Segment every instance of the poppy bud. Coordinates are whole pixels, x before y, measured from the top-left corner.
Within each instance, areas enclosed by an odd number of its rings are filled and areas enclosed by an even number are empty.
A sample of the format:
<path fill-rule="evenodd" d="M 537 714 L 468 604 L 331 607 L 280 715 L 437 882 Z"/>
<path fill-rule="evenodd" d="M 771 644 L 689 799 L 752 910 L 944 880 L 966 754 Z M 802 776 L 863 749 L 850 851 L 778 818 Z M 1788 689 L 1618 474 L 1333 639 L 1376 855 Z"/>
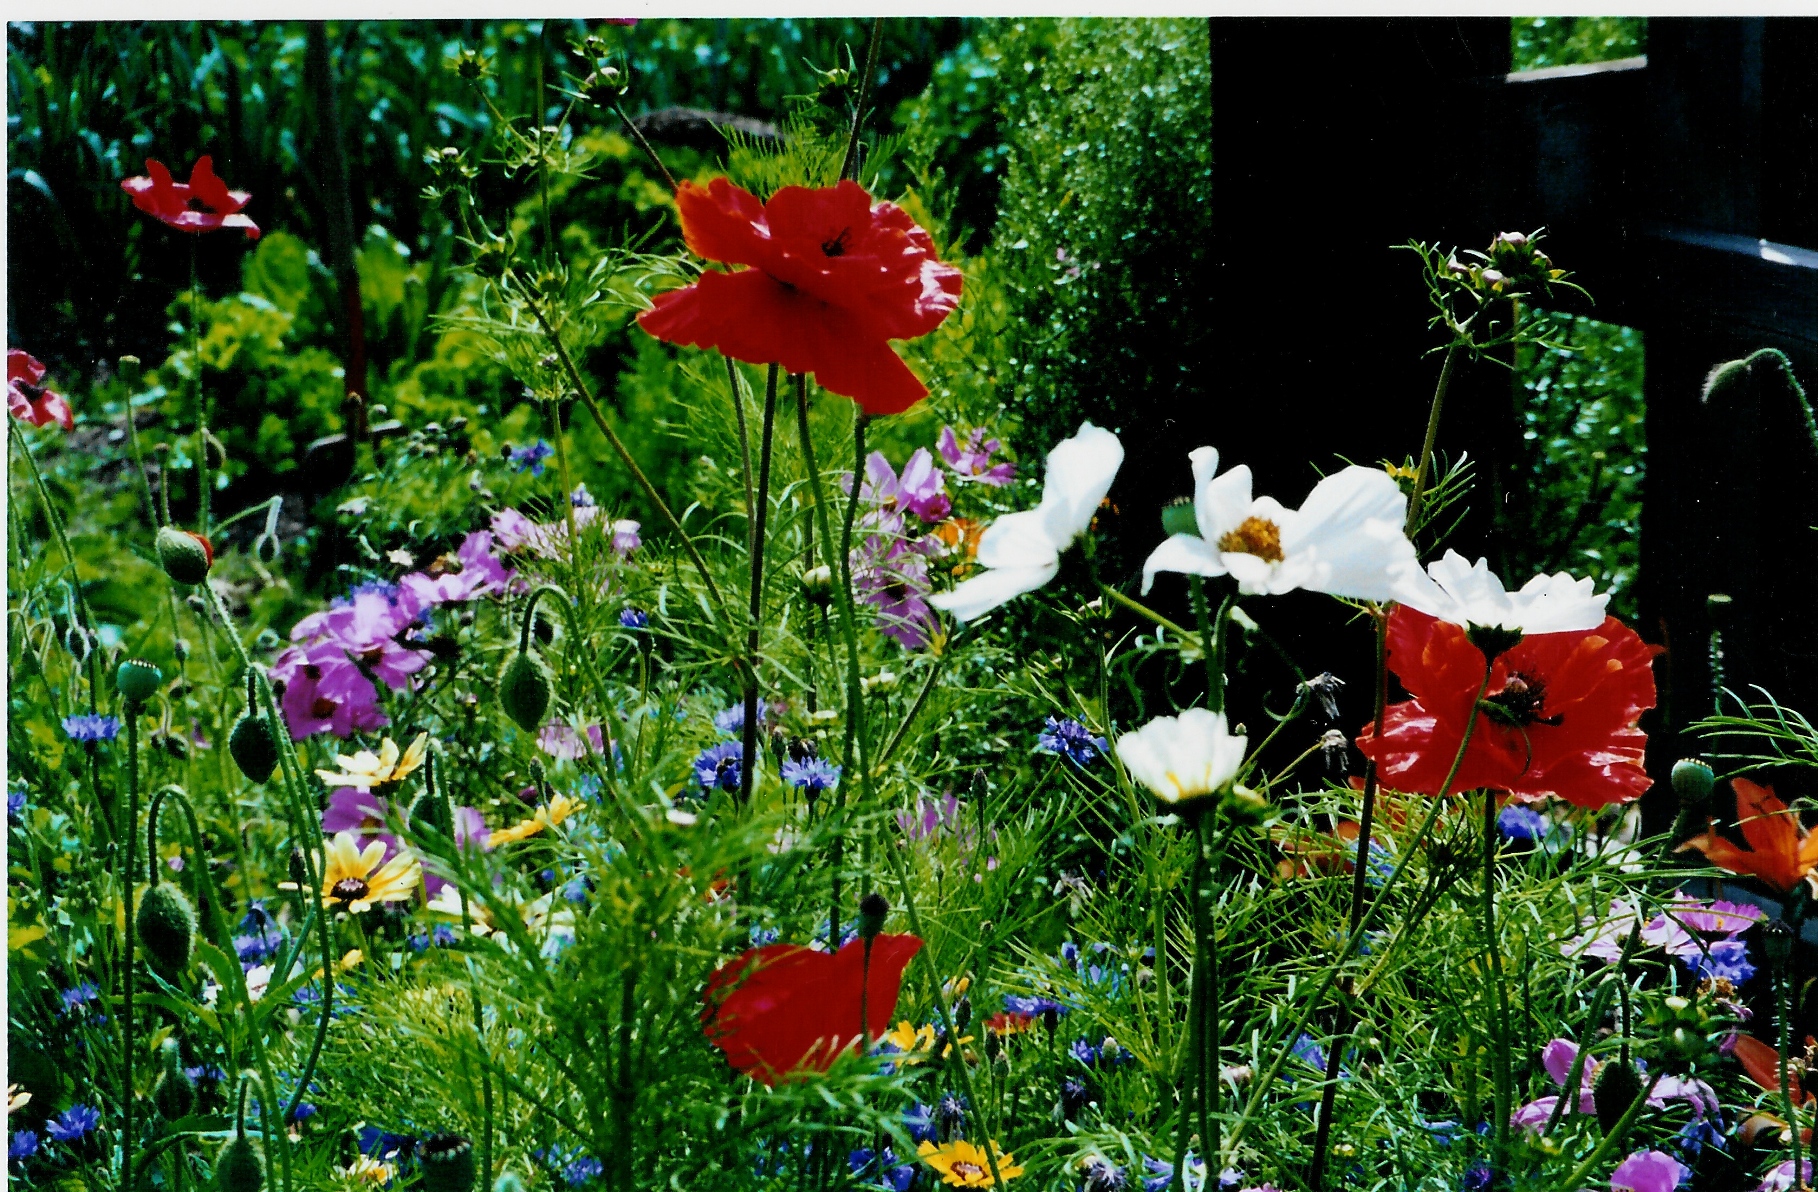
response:
<path fill-rule="evenodd" d="M 218 1152 L 214 1167 L 215 1185 L 219 1192 L 261 1192 L 265 1175 L 262 1161 L 257 1150 L 244 1133 L 239 1133 Z"/>
<path fill-rule="evenodd" d="M 229 735 L 229 751 L 239 769 L 250 781 L 262 784 L 268 781 L 279 763 L 279 745 L 267 721 L 249 709 L 235 724 Z"/>
<path fill-rule="evenodd" d="M 168 977 L 182 973 L 189 965 L 195 935 L 195 913 L 188 900 L 176 886 L 168 882 L 161 882 L 151 886 L 140 899 L 136 922 L 140 940 L 154 968 Z"/>
<path fill-rule="evenodd" d="M 969 998 L 962 996 L 954 1006 L 954 1019 L 957 1030 L 963 1035 L 970 1023 L 972 1015 L 972 1006 Z"/>
<path fill-rule="evenodd" d="M 439 834 L 446 839 L 453 839 L 454 827 L 452 809 L 446 796 L 434 790 L 425 790 L 411 807 L 410 821 L 414 831 L 421 832 L 428 830 Z"/>
<path fill-rule="evenodd" d="M 1181 534 L 1198 535 L 1197 517 L 1191 497 L 1178 497 L 1162 508 L 1161 521 L 1163 532 L 1169 535 Z"/>
<path fill-rule="evenodd" d="M 116 671 L 116 688 L 125 703 L 130 707 L 135 707 L 145 702 L 155 693 L 164 680 L 161 670 L 152 663 L 137 659 L 129 659 L 120 663 Z"/>
<path fill-rule="evenodd" d="M 862 897 L 859 905 L 858 930 L 860 937 L 867 940 L 873 939 L 882 931 L 888 912 L 888 904 L 882 896 L 874 891 Z"/>
<path fill-rule="evenodd" d="M 1710 796 L 1714 785 L 1714 772 L 1708 764 L 1698 759 L 1689 758 L 1677 761 L 1671 772 L 1671 784 L 1683 807 L 1696 810 L 1703 807 Z"/>
<path fill-rule="evenodd" d="M 293 848 L 288 859 L 288 878 L 290 883 L 300 888 L 305 887 L 308 883 L 306 860 L 302 850 Z"/>
<path fill-rule="evenodd" d="M 1002 1044 L 1001 1037 L 997 1031 L 987 1028 L 985 1033 L 984 1050 L 987 1061 L 996 1061 L 1002 1050 Z"/>
<path fill-rule="evenodd" d="M 831 569 L 824 565 L 804 570 L 801 577 L 801 585 L 804 596 L 814 604 L 824 606 L 831 600 L 834 580 Z"/>
<path fill-rule="evenodd" d="M 1044 1026 L 1051 1036 L 1056 1031 L 1058 1023 L 1058 1009 L 1052 1005 L 1048 1005 L 1042 1011 L 1041 1017 Z"/>
<path fill-rule="evenodd" d="M 1778 970 L 1783 970 L 1791 958 L 1793 946 L 1793 933 L 1786 923 L 1776 920 L 1764 923 L 1762 929 L 1763 950 L 1768 960 Z"/>
<path fill-rule="evenodd" d="M 154 1104 L 166 1121 L 176 1121 L 189 1115 L 195 1104 L 196 1094 L 195 1082 L 183 1071 L 177 1042 L 170 1038 L 164 1045 L 165 1069 L 154 1088 L 152 1096 Z"/>
<path fill-rule="evenodd" d="M 1607 1135 L 1644 1091 L 1645 1085 L 1638 1071 L 1632 1063 L 1625 1063 L 1619 1058 L 1605 1062 L 1598 1070 L 1594 1082 L 1594 1105 L 1601 1130 Z"/>
<path fill-rule="evenodd" d="M 417 1148 L 423 1192 L 472 1192 L 476 1179 L 476 1167 L 471 1141 L 453 1133 L 436 1133 L 423 1139 Z"/>
<path fill-rule="evenodd" d="M 198 585 L 205 582 L 213 561 L 212 546 L 205 537 L 166 524 L 156 535 L 156 549 L 163 569 L 173 581 L 189 585 Z"/>
<path fill-rule="evenodd" d="M 499 696 L 501 705 L 509 717 L 527 733 L 540 730 L 552 699 L 553 679 L 548 668 L 537 655 L 521 650 L 509 662 L 501 675 Z"/>

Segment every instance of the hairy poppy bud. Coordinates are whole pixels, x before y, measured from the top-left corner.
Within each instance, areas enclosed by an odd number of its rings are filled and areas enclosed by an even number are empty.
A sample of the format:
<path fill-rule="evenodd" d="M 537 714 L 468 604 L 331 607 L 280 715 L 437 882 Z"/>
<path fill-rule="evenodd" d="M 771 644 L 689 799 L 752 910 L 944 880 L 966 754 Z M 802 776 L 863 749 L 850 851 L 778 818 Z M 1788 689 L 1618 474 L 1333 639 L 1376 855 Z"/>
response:
<path fill-rule="evenodd" d="M 294 885 L 300 888 L 306 887 L 308 883 L 307 865 L 305 856 L 301 849 L 292 849 L 288 859 L 288 879 Z"/>
<path fill-rule="evenodd" d="M 997 1031 L 987 1028 L 985 1033 L 984 1050 L 987 1061 L 995 1061 L 1002 1052 L 1002 1042 L 1001 1037 Z"/>
<path fill-rule="evenodd" d="M 824 606 L 831 600 L 834 581 L 831 569 L 824 564 L 806 570 L 802 573 L 801 584 L 803 595 L 813 603 Z"/>
<path fill-rule="evenodd" d="M 1784 922 L 1775 920 L 1764 923 L 1762 927 L 1762 936 L 1764 952 L 1770 963 L 1778 970 L 1783 970 L 1791 958 L 1794 940 L 1791 928 Z"/>
<path fill-rule="evenodd" d="M 163 569 L 173 581 L 190 585 L 198 585 L 205 582 L 213 561 L 212 545 L 205 537 L 168 525 L 159 530 L 156 537 L 156 549 Z"/>
<path fill-rule="evenodd" d="M 1618 1058 L 1604 1063 L 1598 1070 L 1594 1083 L 1594 1102 L 1600 1129 L 1608 1134 L 1645 1089 L 1644 1082 L 1634 1065 Z"/>
<path fill-rule="evenodd" d="M 182 973 L 189 965 L 195 933 L 195 913 L 188 900 L 176 886 L 168 882 L 160 882 L 150 887 L 141 898 L 137 914 L 137 928 L 141 942 L 155 969 L 169 977 Z"/>
<path fill-rule="evenodd" d="M 1183 534 L 1198 535 L 1197 515 L 1190 497 L 1178 497 L 1164 507 L 1161 514 L 1162 531 L 1167 535 Z"/>
<path fill-rule="evenodd" d="M 256 1148 L 244 1133 L 239 1133 L 218 1152 L 214 1167 L 215 1185 L 219 1192 L 261 1192 L 265 1175 L 262 1161 Z"/>
<path fill-rule="evenodd" d="M 471 1192 L 476 1182 L 476 1167 L 471 1141 L 453 1133 L 436 1133 L 423 1139 L 417 1148 L 423 1192 Z"/>
<path fill-rule="evenodd" d="M 970 1024 L 972 1015 L 972 1006 L 969 998 L 961 997 L 954 1006 L 954 1019 L 957 1030 L 963 1035 Z"/>
<path fill-rule="evenodd" d="M 229 751 L 239 769 L 251 781 L 262 784 L 268 781 L 279 763 L 279 745 L 267 721 L 250 710 L 234 724 L 229 736 Z"/>
<path fill-rule="evenodd" d="M 194 1107 L 196 1096 L 195 1082 L 187 1075 L 182 1066 L 179 1045 L 175 1039 L 167 1039 L 162 1048 L 164 1071 L 153 1090 L 153 1102 L 166 1121 L 175 1121 L 188 1115 Z"/>
<path fill-rule="evenodd" d="M 129 659 L 120 663 L 116 671 L 116 688 L 125 703 L 131 708 L 141 704 L 153 696 L 163 681 L 162 672 L 157 666 L 147 661 L 136 659 Z"/>
<path fill-rule="evenodd" d="M 452 839 L 454 835 L 454 825 L 452 809 L 446 796 L 437 791 L 425 790 L 411 807 L 410 820 L 413 830 L 420 832 L 432 831 L 447 839 Z"/>
<path fill-rule="evenodd" d="M 886 900 L 874 891 L 862 897 L 859 906 L 858 930 L 861 937 L 867 940 L 873 939 L 882 931 L 889 909 Z"/>
<path fill-rule="evenodd" d="M 1671 772 L 1671 784 L 1683 807 L 1695 809 L 1702 808 L 1710 796 L 1714 785 L 1714 773 L 1711 767 L 1701 760 L 1688 758 L 1677 761 Z"/>
<path fill-rule="evenodd" d="M 546 664 L 535 654 L 521 650 L 509 662 L 501 675 L 499 696 L 501 705 L 509 717 L 527 733 L 540 730 L 552 699 L 553 679 Z"/>

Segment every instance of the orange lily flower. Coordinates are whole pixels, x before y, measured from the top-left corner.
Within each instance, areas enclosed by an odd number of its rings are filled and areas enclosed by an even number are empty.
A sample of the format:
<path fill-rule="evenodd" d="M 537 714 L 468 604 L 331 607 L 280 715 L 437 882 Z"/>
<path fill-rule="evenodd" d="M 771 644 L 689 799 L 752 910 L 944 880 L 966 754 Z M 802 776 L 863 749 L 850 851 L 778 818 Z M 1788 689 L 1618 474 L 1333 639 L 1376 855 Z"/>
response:
<path fill-rule="evenodd" d="M 1771 789 L 1738 777 L 1730 780 L 1737 804 L 1736 823 L 1750 848 L 1744 850 L 1716 832 L 1708 823 L 1704 833 L 1685 842 L 1677 851 L 1697 849 L 1714 865 L 1736 874 L 1754 876 L 1787 895 L 1818 866 L 1818 832 L 1804 830 L 1796 814 Z"/>

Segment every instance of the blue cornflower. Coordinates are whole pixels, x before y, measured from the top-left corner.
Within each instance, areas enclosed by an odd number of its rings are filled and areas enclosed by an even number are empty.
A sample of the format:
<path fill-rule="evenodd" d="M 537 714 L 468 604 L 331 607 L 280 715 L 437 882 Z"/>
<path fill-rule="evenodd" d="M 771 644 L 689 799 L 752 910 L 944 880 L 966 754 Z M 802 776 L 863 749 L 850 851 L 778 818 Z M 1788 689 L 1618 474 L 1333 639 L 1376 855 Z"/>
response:
<path fill-rule="evenodd" d="M 966 1100 L 957 1094 L 949 1092 L 943 1095 L 937 1103 L 934 1113 L 935 1120 L 942 1138 L 947 1139 L 962 1137 L 968 1106 Z"/>
<path fill-rule="evenodd" d="M 7 817 L 10 824 L 21 823 L 28 806 L 28 795 L 23 789 L 14 789 L 8 791 L 7 800 Z"/>
<path fill-rule="evenodd" d="M 245 965 L 255 965 L 267 962 L 276 956 L 282 948 L 284 941 L 281 935 L 269 935 L 262 932 L 255 935 L 244 935 L 236 936 L 234 942 L 237 958 Z"/>
<path fill-rule="evenodd" d="M 55 1141 L 66 1144 L 78 1143 L 99 1126 L 101 1119 L 96 1109 L 77 1103 L 46 1124 L 45 1131 Z"/>
<path fill-rule="evenodd" d="M 744 727 L 744 706 L 742 702 L 730 707 L 715 715 L 713 721 L 717 731 L 730 736 L 741 734 Z M 766 701 L 759 699 L 756 705 L 757 718 L 760 729 L 765 725 L 769 710 Z"/>
<path fill-rule="evenodd" d="M 99 998 L 100 992 L 97 986 L 91 982 L 83 981 L 68 989 L 61 991 L 60 997 L 66 1011 L 74 1011 Z"/>
<path fill-rule="evenodd" d="M 647 630 L 649 623 L 649 616 L 645 611 L 632 607 L 626 607 L 620 611 L 618 619 L 622 628 L 633 631 Z"/>
<path fill-rule="evenodd" d="M 441 923 L 435 925 L 431 933 L 431 940 L 435 946 L 447 948 L 454 945 L 457 939 L 457 935 L 451 924 Z"/>
<path fill-rule="evenodd" d="M 586 878 L 578 876 L 565 883 L 562 890 L 563 898 L 572 903 L 584 903 L 591 892 L 591 886 Z"/>
<path fill-rule="evenodd" d="M 32 1131 L 17 1131 L 12 1133 L 9 1142 L 9 1160 L 22 1161 L 34 1155 L 39 1148 L 40 1142 L 38 1134 Z"/>
<path fill-rule="evenodd" d="M 696 780 L 704 792 L 716 789 L 735 791 L 740 788 L 743 753 L 742 743 L 736 740 L 723 742 L 706 749 L 698 756 L 693 765 Z"/>
<path fill-rule="evenodd" d="M 1708 943 L 1708 953 L 1700 950 L 1689 950 L 1681 957 L 1695 978 L 1724 978 L 1736 985 L 1742 985 L 1756 974 L 1757 968 L 1750 961 L 1745 941 L 1738 939 L 1721 939 Z"/>
<path fill-rule="evenodd" d="M 566 1164 L 562 1170 L 563 1179 L 570 1188 L 580 1187 L 603 1175 L 603 1163 L 597 1158 L 583 1155 Z"/>
<path fill-rule="evenodd" d="M 1543 815 L 1529 807 L 1517 804 L 1512 804 L 1503 808 L 1498 817 L 1498 828 L 1505 839 L 1538 841 L 1544 837 L 1548 829 L 1548 822 Z"/>
<path fill-rule="evenodd" d="M 1060 950 L 1060 956 L 1063 961 L 1076 968 L 1078 964 L 1080 953 L 1078 946 L 1069 940 L 1062 943 Z"/>
<path fill-rule="evenodd" d="M 1074 1058 L 1087 1067 L 1108 1069 L 1120 1066 L 1131 1061 L 1129 1053 L 1118 1045 L 1114 1038 L 1107 1037 L 1100 1043 L 1093 1043 L 1083 1037 L 1070 1044 L 1069 1052 Z"/>
<path fill-rule="evenodd" d="M 533 476 L 541 476 L 546 468 L 543 461 L 555 454 L 554 449 L 547 441 L 539 439 L 534 445 L 522 448 L 513 446 L 506 449 L 506 457 L 516 471 L 521 472 L 528 469 Z"/>
<path fill-rule="evenodd" d="M 904 1112 L 904 1126 L 912 1141 L 919 1143 L 934 1140 L 936 1133 L 933 1110 L 928 1106 L 918 1102 Z"/>
<path fill-rule="evenodd" d="M 357 1131 L 357 1142 L 360 1153 L 377 1159 L 394 1154 L 404 1154 L 414 1150 L 417 1140 L 412 1136 L 386 1131 L 377 1126 L 365 1125 Z"/>
<path fill-rule="evenodd" d="M 62 726 L 71 741 L 113 741 L 122 727 L 121 721 L 113 716 L 82 714 L 63 718 Z"/>
<path fill-rule="evenodd" d="M 1723 1124 L 1721 1118 L 1714 1115 L 1712 1117 L 1700 1116 L 1690 1120 L 1677 1134 L 1676 1145 L 1688 1158 L 1697 1156 L 1705 1146 L 1723 1147 L 1724 1139 Z"/>
<path fill-rule="evenodd" d="M 261 898 L 250 901 L 238 928 L 241 933 L 257 933 L 266 931 L 276 925 L 276 920 L 266 908 Z"/>
<path fill-rule="evenodd" d="M 344 608 L 353 605 L 358 597 L 365 595 L 378 595 L 385 599 L 388 604 L 396 604 L 402 592 L 400 585 L 394 582 L 378 578 L 365 580 L 350 587 L 345 595 L 331 599 L 330 604 L 331 608 Z"/>
<path fill-rule="evenodd" d="M 1460 1182 L 1460 1192 L 1487 1192 L 1494 1180 L 1494 1173 L 1491 1167 L 1481 1160 L 1475 1160 L 1467 1168 Z"/>
<path fill-rule="evenodd" d="M 1309 1035 L 1302 1033 L 1291 1047 L 1293 1055 L 1319 1072 L 1323 1074 L 1327 1068 L 1328 1056 L 1325 1050 Z"/>
<path fill-rule="evenodd" d="M 1037 742 L 1038 750 L 1065 757 L 1076 765 L 1083 768 L 1104 754 L 1107 747 L 1106 738 L 1095 736 L 1080 722 L 1070 719 L 1048 717 Z"/>
<path fill-rule="evenodd" d="M 894 1192 L 907 1192 L 914 1179 L 916 1168 L 911 1164 L 899 1164 L 892 1148 L 887 1146 L 880 1152 L 875 1152 L 868 1148 L 858 1148 L 851 1152 L 848 1159 L 851 1172 L 856 1176 L 869 1177 L 874 1184 L 890 1189 Z"/>
<path fill-rule="evenodd" d="M 1102 1155 L 1093 1155 L 1082 1160 L 1080 1166 L 1082 1181 L 1080 1192 L 1123 1192 L 1129 1185 L 1124 1171 Z"/>
<path fill-rule="evenodd" d="M 590 508 L 596 505 L 595 499 L 587 488 L 584 482 L 579 482 L 571 494 L 571 506 L 578 508 Z"/>
<path fill-rule="evenodd" d="M 218 1084 L 225 1080 L 226 1076 L 224 1069 L 217 1065 L 209 1064 L 203 1064 L 194 1066 L 186 1066 L 183 1070 L 185 1074 L 190 1080 L 199 1084 L 204 1083 Z"/>
<path fill-rule="evenodd" d="M 319 1111 L 317 1106 L 307 1101 L 299 1101 L 290 1115 L 291 1122 L 300 1123 L 316 1116 Z"/>
<path fill-rule="evenodd" d="M 758 924 L 753 924 L 749 930 L 749 936 L 750 946 L 754 948 L 766 946 L 777 941 L 780 937 L 780 928 Z"/>
<path fill-rule="evenodd" d="M 805 761 L 785 761 L 781 771 L 784 781 L 803 790 L 810 798 L 815 797 L 837 786 L 841 776 L 841 768 L 822 759 L 812 758 Z"/>
<path fill-rule="evenodd" d="M 575 788 L 576 795 L 580 798 L 593 802 L 599 802 L 603 789 L 603 783 L 598 776 L 590 774 L 584 774 L 577 780 Z M 620 760 L 618 741 L 614 741 L 612 744 L 616 762 Z"/>
<path fill-rule="evenodd" d="M 1066 1076 L 1060 1081 L 1061 1112 L 1064 1119 L 1070 1121 L 1077 1117 L 1093 1099 L 1091 1087 L 1086 1081 L 1072 1076 Z"/>
<path fill-rule="evenodd" d="M 1070 1012 L 1071 1007 L 1049 997 L 1025 995 L 1007 995 L 1004 999 L 1004 1006 L 1007 1011 L 1039 1018 L 1049 1012 L 1059 1015 L 1064 1015 Z"/>

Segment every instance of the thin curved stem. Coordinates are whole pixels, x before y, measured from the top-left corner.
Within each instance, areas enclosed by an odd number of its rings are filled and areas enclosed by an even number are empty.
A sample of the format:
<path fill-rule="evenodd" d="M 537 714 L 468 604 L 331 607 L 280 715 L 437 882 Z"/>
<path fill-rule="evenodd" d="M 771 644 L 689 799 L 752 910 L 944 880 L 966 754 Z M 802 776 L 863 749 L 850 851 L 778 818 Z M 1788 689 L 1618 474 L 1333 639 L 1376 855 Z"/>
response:
<path fill-rule="evenodd" d="M 138 735 L 139 706 L 124 707 L 128 760 L 128 797 L 122 898 L 125 906 L 125 932 L 122 962 L 123 978 L 122 1019 L 123 1041 L 123 1078 L 122 1189 L 134 1189 L 133 1164 L 135 1141 L 135 1053 L 136 1045 L 135 982 L 136 908 L 134 904 L 139 785 Z"/>
<path fill-rule="evenodd" d="M 1430 468 L 1445 399 L 1460 359 L 1460 343 L 1456 341 L 1447 348 L 1442 368 L 1430 406 L 1429 417 L 1408 505 L 1405 529 L 1410 536 L 1419 528 Z"/>
<path fill-rule="evenodd" d="M 750 575 L 742 745 L 739 798 L 741 806 L 749 806 L 756 772 L 763 583 L 771 464 L 779 366 L 769 365 L 761 431 L 760 460 L 750 541 Z"/>

